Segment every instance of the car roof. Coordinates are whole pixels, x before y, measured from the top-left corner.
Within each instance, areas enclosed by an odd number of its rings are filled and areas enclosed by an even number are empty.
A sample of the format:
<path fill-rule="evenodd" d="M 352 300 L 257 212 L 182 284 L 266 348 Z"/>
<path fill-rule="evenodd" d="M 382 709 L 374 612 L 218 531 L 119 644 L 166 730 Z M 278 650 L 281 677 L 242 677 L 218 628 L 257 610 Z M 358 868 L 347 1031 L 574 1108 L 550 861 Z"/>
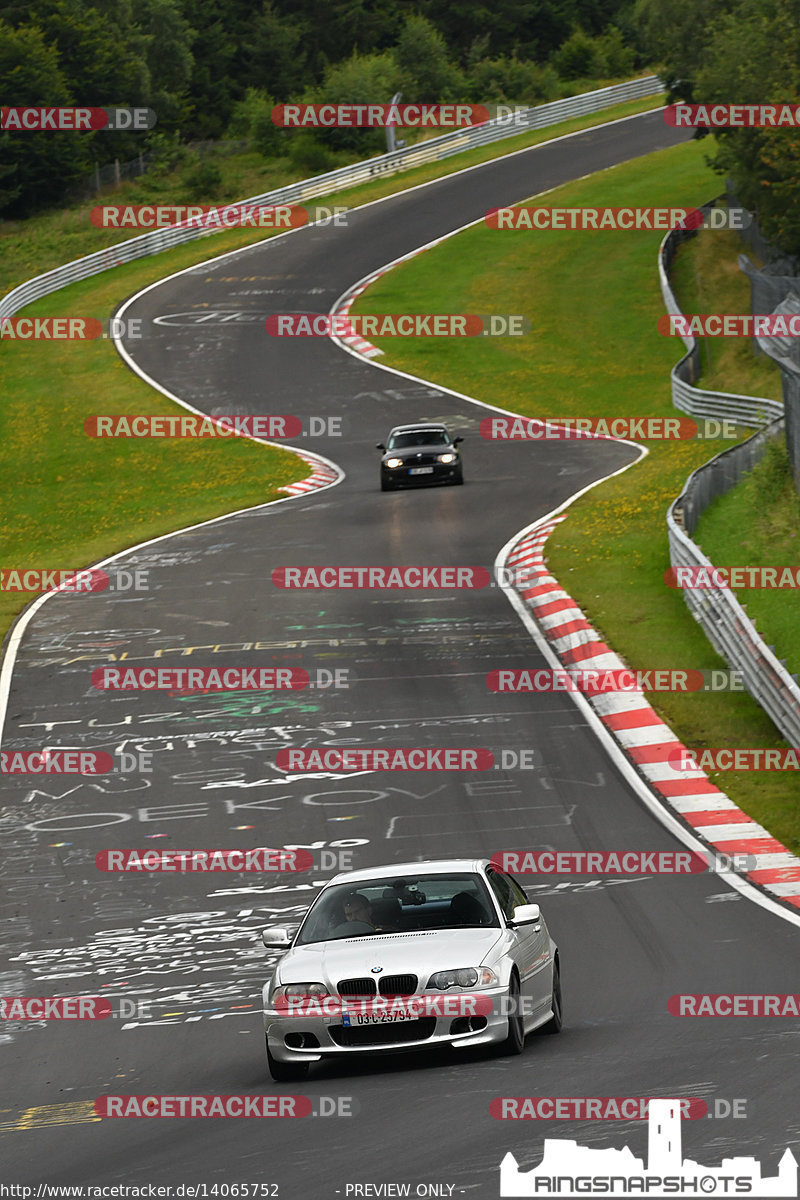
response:
<path fill-rule="evenodd" d="M 424 874 L 445 874 L 453 872 L 463 873 L 467 872 L 474 873 L 480 871 L 490 864 L 490 859 L 483 858 L 479 859 L 450 859 L 396 863 L 389 863 L 354 871 L 341 872 L 328 881 L 325 886 L 345 882 L 364 883 L 373 878 L 388 875 L 399 876 L 408 875 L 414 877 Z"/>
<path fill-rule="evenodd" d="M 423 423 L 421 424 L 416 424 L 402 425 L 394 427 L 390 430 L 390 435 L 401 432 L 419 432 L 431 430 L 440 430 L 447 431 L 447 426 L 442 423 Z"/>

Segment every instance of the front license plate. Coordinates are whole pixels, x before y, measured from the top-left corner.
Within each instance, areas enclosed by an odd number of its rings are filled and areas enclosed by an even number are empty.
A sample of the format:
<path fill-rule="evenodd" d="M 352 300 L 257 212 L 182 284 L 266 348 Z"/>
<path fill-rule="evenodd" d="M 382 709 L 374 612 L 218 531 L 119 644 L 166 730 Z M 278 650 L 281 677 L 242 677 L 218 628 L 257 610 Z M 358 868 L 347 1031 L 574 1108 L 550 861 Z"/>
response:
<path fill-rule="evenodd" d="M 417 1014 L 398 1007 L 393 1006 L 392 1010 L 384 1012 L 342 1014 L 342 1024 L 346 1027 L 376 1025 L 416 1019 Z"/>
<path fill-rule="evenodd" d="M 428 474 L 433 473 L 433 466 L 422 467 L 412 468 L 409 470 L 409 474 L 414 475 Z"/>

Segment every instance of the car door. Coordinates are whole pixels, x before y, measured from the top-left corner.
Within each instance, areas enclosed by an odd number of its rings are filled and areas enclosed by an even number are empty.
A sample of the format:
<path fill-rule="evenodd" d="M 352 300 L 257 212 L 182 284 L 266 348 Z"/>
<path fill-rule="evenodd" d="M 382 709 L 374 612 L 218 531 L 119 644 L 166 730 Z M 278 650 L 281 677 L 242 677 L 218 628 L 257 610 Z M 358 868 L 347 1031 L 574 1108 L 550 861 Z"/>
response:
<path fill-rule="evenodd" d="M 551 960 L 549 940 L 544 922 L 540 921 L 509 930 L 514 941 L 511 953 L 518 967 L 522 995 L 527 998 L 526 1011 L 536 1018 L 550 1004 L 552 987 L 550 964 Z M 505 873 L 490 867 L 487 871 L 487 878 L 507 920 L 512 919 L 515 906 L 529 903 L 524 891 L 517 882 Z"/>

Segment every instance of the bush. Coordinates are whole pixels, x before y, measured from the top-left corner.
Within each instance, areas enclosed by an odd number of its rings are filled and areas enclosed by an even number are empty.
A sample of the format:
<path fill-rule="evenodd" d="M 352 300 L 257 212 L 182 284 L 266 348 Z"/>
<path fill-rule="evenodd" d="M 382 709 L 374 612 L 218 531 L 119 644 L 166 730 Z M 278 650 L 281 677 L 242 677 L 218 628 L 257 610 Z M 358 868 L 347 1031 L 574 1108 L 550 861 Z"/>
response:
<path fill-rule="evenodd" d="M 514 56 L 510 57 L 485 58 L 471 64 L 468 75 L 468 93 L 471 100 L 477 103 L 513 103 L 532 105 L 556 99 L 560 93 L 560 81 L 554 68 L 520 60 Z"/>
<path fill-rule="evenodd" d="M 304 174 L 312 175 L 321 174 L 333 169 L 337 164 L 337 157 L 331 149 L 320 141 L 315 134 L 305 130 L 292 133 L 289 143 L 289 157 L 293 166 Z"/>
<path fill-rule="evenodd" d="M 207 160 L 202 160 L 186 176 L 184 182 L 187 199 L 193 201 L 200 201 L 208 198 L 219 199 L 219 190 L 222 184 L 222 174 L 219 168 L 214 162 Z"/>
<path fill-rule="evenodd" d="M 587 34 L 578 27 L 553 56 L 553 63 L 560 76 L 566 80 L 585 78 L 589 79 L 602 78 L 607 74 L 606 60 L 598 41 Z"/>
<path fill-rule="evenodd" d="M 386 104 L 401 87 L 401 75 L 393 54 L 387 53 L 362 55 L 355 53 L 348 59 L 327 67 L 322 85 L 313 92 L 302 98 L 308 102 L 333 104 L 376 103 Z M 332 150 L 344 149 L 355 150 L 364 158 L 385 151 L 385 137 L 383 129 L 342 128 L 322 131 L 316 137 Z"/>
<path fill-rule="evenodd" d="M 632 47 L 625 45 L 622 32 L 617 26 L 609 25 L 596 41 L 599 53 L 605 59 L 605 77 L 626 77 L 632 75 L 635 67 L 636 55 L 635 51 Z"/>
<path fill-rule="evenodd" d="M 248 88 L 244 98 L 235 104 L 228 128 L 228 135 L 234 139 L 245 139 L 250 143 L 250 147 L 266 157 L 273 157 L 284 151 L 285 133 L 273 123 L 271 115 L 275 104 L 275 99 L 262 89 Z"/>

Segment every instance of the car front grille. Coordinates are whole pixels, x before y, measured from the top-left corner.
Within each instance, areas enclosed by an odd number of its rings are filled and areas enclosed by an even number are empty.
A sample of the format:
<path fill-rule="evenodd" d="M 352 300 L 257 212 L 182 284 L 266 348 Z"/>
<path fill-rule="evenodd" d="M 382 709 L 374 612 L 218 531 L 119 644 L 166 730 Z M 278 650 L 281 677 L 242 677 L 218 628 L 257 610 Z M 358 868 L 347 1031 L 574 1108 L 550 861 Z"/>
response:
<path fill-rule="evenodd" d="M 416 993 L 418 984 L 418 976 L 411 974 L 400 974 L 396 975 L 389 975 L 379 980 L 379 991 L 382 996 L 408 996 Z"/>
<path fill-rule="evenodd" d="M 341 980 L 337 985 L 337 990 L 340 995 L 351 996 L 374 996 L 376 993 L 376 980 L 371 977 L 349 979 Z"/>
<path fill-rule="evenodd" d="M 423 1040 L 431 1037 L 435 1031 L 436 1017 L 425 1017 L 412 1020 L 376 1025 L 346 1027 L 330 1025 L 329 1035 L 336 1044 L 345 1047 L 362 1047 L 405 1043 Z"/>

